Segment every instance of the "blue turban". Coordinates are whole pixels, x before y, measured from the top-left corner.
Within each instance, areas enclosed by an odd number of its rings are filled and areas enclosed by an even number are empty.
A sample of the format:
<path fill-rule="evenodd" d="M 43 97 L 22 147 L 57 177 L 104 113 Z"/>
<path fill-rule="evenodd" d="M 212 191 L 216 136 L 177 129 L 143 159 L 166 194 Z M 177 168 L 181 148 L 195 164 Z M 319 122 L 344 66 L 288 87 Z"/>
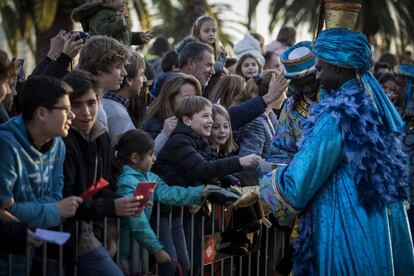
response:
<path fill-rule="evenodd" d="M 365 89 L 370 95 L 373 100 L 374 105 L 376 109 L 385 122 L 390 131 L 401 131 L 404 125 L 403 121 L 392 103 L 386 95 L 378 82 L 369 70 L 371 66 L 371 49 L 367 37 L 361 33 L 342 28 L 324 30 L 320 33 L 314 44 L 313 51 L 317 57 L 329 63 L 337 66 L 356 70 Z"/>

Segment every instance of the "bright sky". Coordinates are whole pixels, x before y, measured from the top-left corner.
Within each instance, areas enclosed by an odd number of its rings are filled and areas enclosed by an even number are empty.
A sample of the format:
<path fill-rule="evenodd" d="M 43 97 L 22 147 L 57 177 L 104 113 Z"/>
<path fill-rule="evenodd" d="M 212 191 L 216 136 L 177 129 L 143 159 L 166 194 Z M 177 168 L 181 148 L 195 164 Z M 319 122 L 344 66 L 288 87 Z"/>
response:
<path fill-rule="evenodd" d="M 256 10 L 256 22 L 253 22 L 253 26 L 256 26 L 256 31 L 264 36 L 266 44 L 270 42 L 276 38 L 278 30 L 282 25 L 277 25 L 273 33 L 268 33 L 268 28 L 270 17 L 268 10 L 269 4 L 271 0 L 261 0 Z M 233 7 L 232 10 L 231 16 L 239 15 L 238 19 L 244 22 L 247 22 L 247 10 L 248 0 L 237 0 L 239 1 L 231 0 L 210 0 L 209 3 L 224 3 L 229 4 Z M 297 30 L 297 40 L 311 40 L 312 38 L 311 34 L 307 32 L 307 27 L 302 27 Z M 236 38 L 241 39 L 244 34 L 230 31 Z"/>

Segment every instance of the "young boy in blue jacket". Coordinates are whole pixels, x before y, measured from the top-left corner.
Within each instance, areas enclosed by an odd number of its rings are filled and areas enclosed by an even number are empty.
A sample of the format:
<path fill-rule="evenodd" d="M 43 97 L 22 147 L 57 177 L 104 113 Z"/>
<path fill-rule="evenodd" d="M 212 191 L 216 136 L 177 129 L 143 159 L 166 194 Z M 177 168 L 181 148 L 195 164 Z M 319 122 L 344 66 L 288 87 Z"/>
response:
<path fill-rule="evenodd" d="M 12 197 L 15 203 L 6 210 L 21 222 L 26 224 L 33 230 L 37 228 L 46 228 L 58 226 L 62 219 L 72 217 L 82 202 L 81 198 L 72 196 L 62 200 L 63 174 L 63 165 L 65 154 L 65 148 L 61 138 L 67 134 L 74 115 L 71 111 L 69 97 L 71 90 L 69 86 L 63 82 L 51 77 L 33 77 L 24 83 L 20 97 L 21 115 L 11 119 L 0 126 L 0 183 L 0 204 L 9 201 Z M 16 257 L 13 261 L 13 275 L 23 273 L 24 267 L 24 259 Z M 6 256 L 0 256 L 0 274 L 5 271 L 7 265 Z"/>

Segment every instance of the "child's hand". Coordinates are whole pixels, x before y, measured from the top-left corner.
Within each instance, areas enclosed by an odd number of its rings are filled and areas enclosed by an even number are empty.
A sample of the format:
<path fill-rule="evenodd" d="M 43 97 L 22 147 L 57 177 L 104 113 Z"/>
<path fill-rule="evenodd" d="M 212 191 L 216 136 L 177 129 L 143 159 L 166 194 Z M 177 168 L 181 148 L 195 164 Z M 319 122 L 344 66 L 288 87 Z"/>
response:
<path fill-rule="evenodd" d="M 239 158 L 240 165 L 244 168 L 257 167 L 261 159 L 261 157 L 255 154 L 252 154 Z"/>
<path fill-rule="evenodd" d="M 162 251 L 157 252 L 154 254 L 156 259 L 156 262 L 159 263 L 167 263 L 171 261 L 170 255 L 164 250 L 160 250 Z"/>
<path fill-rule="evenodd" d="M 144 208 L 142 207 L 141 209 L 140 204 L 140 200 L 143 199 L 143 196 L 134 196 L 132 197 L 123 197 L 115 199 L 114 202 L 115 208 L 115 212 L 117 216 L 129 216 L 138 215 L 142 212 Z"/>
<path fill-rule="evenodd" d="M 164 122 L 163 128 L 162 131 L 169 137 L 175 128 L 178 122 L 178 119 L 174 116 L 167 118 Z"/>
<path fill-rule="evenodd" d="M 277 77 L 273 74 L 270 82 L 267 94 L 262 97 L 265 101 L 267 105 L 268 105 L 281 97 L 281 96 L 286 90 L 288 86 L 288 82 L 284 77 L 282 73 L 280 73 Z"/>
<path fill-rule="evenodd" d="M 222 188 L 216 185 L 212 185 L 208 184 L 210 185 L 205 185 L 202 195 L 204 196 L 202 197 L 208 197 L 206 196 L 210 195 L 210 189 L 218 189 Z"/>
<path fill-rule="evenodd" d="M 139 38 L 142 43 L 144 43 L 144 44 L 149 42 L 149 41 L 153 36 L 152 32 L 151 31 L 147 31 L 145 32 L 139 32 Z"/>

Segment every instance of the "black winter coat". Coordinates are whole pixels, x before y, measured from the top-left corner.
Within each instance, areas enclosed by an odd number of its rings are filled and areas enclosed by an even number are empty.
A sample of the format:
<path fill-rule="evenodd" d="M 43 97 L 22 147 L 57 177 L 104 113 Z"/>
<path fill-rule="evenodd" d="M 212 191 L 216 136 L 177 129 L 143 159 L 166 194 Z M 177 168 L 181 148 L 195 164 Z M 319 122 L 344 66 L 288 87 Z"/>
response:
<path fill-rule="evenodd" d="M 187 187 L 199 185 L 200 183 L 209 184 L 209 179 L 219 178 L 226 175 L 242 170 L 242 167 L 237 156 L 214 160 L 208 160 L 211 153 L 211 148 L 206 137 L 201 137 L 188 126 L 179 121 L 177 126 L 164 146 L 157 157 L 157 160 L 152 170 L 161 177 L 164 181 L 170 185 L 175 185 Z"/>

